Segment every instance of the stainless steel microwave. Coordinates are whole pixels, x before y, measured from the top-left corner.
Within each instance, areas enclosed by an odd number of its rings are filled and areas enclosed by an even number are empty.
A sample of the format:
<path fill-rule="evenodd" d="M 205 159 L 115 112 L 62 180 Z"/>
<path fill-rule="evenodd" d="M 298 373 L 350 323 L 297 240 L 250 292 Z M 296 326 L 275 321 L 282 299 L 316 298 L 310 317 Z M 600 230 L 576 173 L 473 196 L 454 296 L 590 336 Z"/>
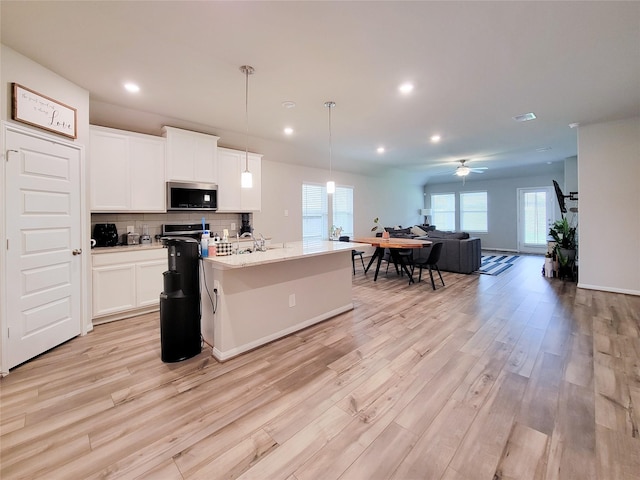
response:
<path fill-rule="evenodd" d="M 198 211 L 213 211 L 217 210 L 217 184 L 184 182 L 167 182 L 167 211 L 185 210 Z"/>

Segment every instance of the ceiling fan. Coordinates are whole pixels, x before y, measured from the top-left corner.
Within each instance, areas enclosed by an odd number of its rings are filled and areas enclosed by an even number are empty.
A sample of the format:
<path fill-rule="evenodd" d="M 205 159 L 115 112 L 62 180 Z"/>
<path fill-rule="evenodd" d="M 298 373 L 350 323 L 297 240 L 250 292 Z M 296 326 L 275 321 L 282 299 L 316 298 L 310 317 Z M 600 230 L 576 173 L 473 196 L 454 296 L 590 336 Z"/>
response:
<path fill-rule="evenodd" d="M 487 167 L 477 167 L 473 168 L 466 165 L 467 159 L 462 159 L 464 160 L 459 160 L 460 164 L 456 169 L 454 175 L 462 177 L 464 183 L 465 177 L 472 173 L 485 173 L 483 172 L 489 168 Z"/>

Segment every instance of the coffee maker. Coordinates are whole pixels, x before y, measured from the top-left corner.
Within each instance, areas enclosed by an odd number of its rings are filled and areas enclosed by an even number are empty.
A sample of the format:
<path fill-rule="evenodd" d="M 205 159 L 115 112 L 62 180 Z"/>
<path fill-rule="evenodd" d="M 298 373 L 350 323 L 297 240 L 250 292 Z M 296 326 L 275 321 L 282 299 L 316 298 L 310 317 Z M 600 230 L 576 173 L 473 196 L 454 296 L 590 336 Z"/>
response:
<path fill-rule="evenodd" d="M 246 213 L 242 213 L 241 215 L 242 221 L 242 225 L 240 231 L 240 235 L 244 234 L 245 233 L 252 233 L 252 228 L 250 224 L 250 214 Z"/>
<path fill-rule="evenodd" d="M 110 247 L 118 245 L 118 235 L 117 231 L 116 224 L 112 223 L 97 223 L 94 225 L 93 238 L 96 242 L 96 247 Z"/>

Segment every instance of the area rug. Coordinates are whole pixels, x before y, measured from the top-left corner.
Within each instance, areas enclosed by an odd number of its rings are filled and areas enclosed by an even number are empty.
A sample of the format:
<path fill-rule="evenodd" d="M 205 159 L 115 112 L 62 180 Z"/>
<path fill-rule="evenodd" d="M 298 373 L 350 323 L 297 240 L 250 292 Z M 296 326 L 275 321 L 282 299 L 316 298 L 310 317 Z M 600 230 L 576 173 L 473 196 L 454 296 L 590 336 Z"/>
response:
<path fill-rule="evenodd" d="M 482 256 L 481 262 L 481 266 L 479 270 L 480 273 L 490 275 L 496 276 L 502 273 L 511 267 L 514 261 L 520 257 L 516 255 L 490 255 L 488 256 Z"/>

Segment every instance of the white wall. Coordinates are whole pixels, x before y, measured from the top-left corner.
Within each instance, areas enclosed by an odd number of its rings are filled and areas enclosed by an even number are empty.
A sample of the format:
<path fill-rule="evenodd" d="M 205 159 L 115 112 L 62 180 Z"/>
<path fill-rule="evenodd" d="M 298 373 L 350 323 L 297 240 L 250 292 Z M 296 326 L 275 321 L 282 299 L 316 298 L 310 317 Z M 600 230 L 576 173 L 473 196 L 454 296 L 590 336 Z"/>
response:
<path fill-rule="evenodd" d="M 452 183 L 428 185 L 425 186 L 426 204 L 430 206 L 430 195 L 434 193 L 455 193 L 457 205 L 456 212 L 456 225 L 460 225 L 459 198 L 459 192 L 487 191 L 488 203 L 488 234 L 473 233 L 473 237 L 480 237 L 482 248 L 510 251 L 517 251 L 518 247 L 517 236 L 517 189 L 531 187 L 553 187 L 552 180 L 556 180 L 560 185 L 564 185 L 564 167 L 561 161 L 556 168 L 556 172 L 538 176 L 494 179 L 495 180 L 482 180 L 472 174 L 464 186 L 459 179 Z M 557 204 L 554 199 L 557 218 L 561 215 Z"/>
<path fill-rule="evenodd" d="M 412 183 L 410 174 L 390 170 L 385 177 L 372 177 L 342 172 L 333 170 L 333 178 L 337 185 L 354 186 L 354 236 L 370 236 L 374 218 L 378 216 L 384 225 L 397 225 L 408 226 L 421 223 L 423 218 L 419 213 L 419 209 L 423 208 L 423 198 L 422 187 Z M 262 171 L 262 211 L 253 215 L 253 223 L 254 231 L 272 237 L 274 243 L 286 241 L 302 240 L 302 182 L 326 183 L 329 171 L 273 161 L 263 158 Z M 284 216 L 287 209 L 289 216 Z"/>
<path fill-rule="evenodd" d="M 0 56 L 1 64 L 1 77 L 3 92 L 1 97 L 2 113 L 2 120 L 11 120 L 11 83 L 15 82 L 77 109 L 77 127 L 78 137 L 74 142 L 83 145 L 89 145 L 89 92 L 27 58 L 6 46 L 1 44 Z"/>
<path fill-rule="evenodd" d="M 578 133 L 579 190 L 579 287 L 640 295 L 640 116 L 626 120 L 581 126 Z"/>

